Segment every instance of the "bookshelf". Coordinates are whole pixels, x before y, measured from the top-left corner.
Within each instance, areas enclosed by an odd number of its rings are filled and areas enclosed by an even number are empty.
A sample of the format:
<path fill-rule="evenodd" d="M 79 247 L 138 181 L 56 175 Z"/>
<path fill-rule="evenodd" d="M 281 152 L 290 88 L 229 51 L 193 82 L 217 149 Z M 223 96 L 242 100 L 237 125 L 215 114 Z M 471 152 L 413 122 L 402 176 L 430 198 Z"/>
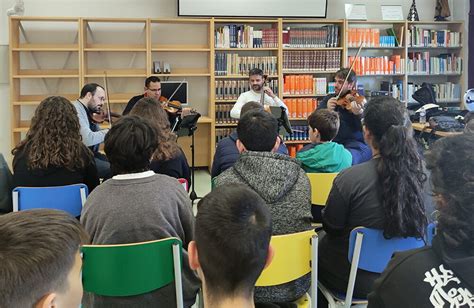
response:
<path fill-rule="evenodd" d="M 202 18 L 88 18 L 52 17 L 10 17 L 10 97 L 12 145 L 16 145 L 26 133 L 34 110 L 41 100 L 50 95 L 61 95 L 73 101 L 77 98 L 83 85 L 88 82 L 104 83 L 104 71 L 107 75 L 110 100 L 114 111 L 121 112 L 130 98 L 142 92 L 144 80 L 147 76 L 156 75 L 164 81 L 188 81 L 190 105 L 202 114 L 196 134 L 196 166 L 211 167 L 216 141 L 232 132 L 236 126 L 227 114 L 240 93 L 248 90 L 248 68 L 261 65 L 269 76 L 269 86 L 289 106 L 292 126 L 305 127 L 307 114 L 316 107 L 316 102 L 332 91 L 331 84 L 335 73 L 341 66 L 348 66 L 349 58 L 356 53 L 358 45 L 354 43 L 353 30 L 379 29 L 379 35 L 385 35 L 388 29 L 394 29 L 390 33 L 398 38 L 399 44 L 387 41 L 367 45 L 362 51 L 362 57 L 400 57 L 400 69 L 389 73 L 375 70 L 360 77 L 359 82 L 365 90 L 380 91 L 381 81 L 386 81 L 390 90 L 397 89 L 401 100 L 407 102 L 416 85 L 426 80 L 435 84 L 439 102 L 448 106 L 460 106 L 461 97 L 453 94 L 463 93 L 464 73 L 462 69 L 463 34 L 464 22 L 353 21 L 346 20 L 269 18 L 265 19 Z M 429 54 L 431 61 L 448 61 L 458 63 L 453 69 L 427 74 L 411 69 L 415 65 L 410 62 L 415 54 L 421 59 Z M 413 31 L 430 30 L 424 34 L 443 33 L 458 34 L 457 44 L 412 44 Z M 289 136 L 287 144 L 298 147 L 309 141 L 301 136 Z M 179 141 L 189 160 L 189 138 L 181 138 Z M 155 73 L 153 64 L 160 60 L 162 71 Z M 170 63 L 171 73 L 164 73 L 163 62 Z"/>
<path fill-rule="evenodd" d="M 428 82 L 433 84 L 435 89 L 436 97 L 438 104 L 445 107 L 458 107 L 462 105 L 463 85 L 464 81 L 462 52 L 464 40 L 463 32 L 464 26 L 463 21 L 430 22 L 420 21 L 418 22 L 407 22 L 408 29 L 407 36 L 407 90 L 408 102 L 412 101 L 411 94 L 424 82 Z"/>

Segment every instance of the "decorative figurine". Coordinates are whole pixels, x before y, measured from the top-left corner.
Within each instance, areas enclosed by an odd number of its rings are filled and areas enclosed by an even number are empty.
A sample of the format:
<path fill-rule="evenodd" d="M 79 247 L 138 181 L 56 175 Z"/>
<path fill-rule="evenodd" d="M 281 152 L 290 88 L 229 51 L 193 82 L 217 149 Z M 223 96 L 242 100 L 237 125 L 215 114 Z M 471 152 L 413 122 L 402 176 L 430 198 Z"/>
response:
<path fill-rule="evenodd" d="M 450 16 L 450 10 L 448 0 L 437 0 L 436 2 L 435 13 L 435 17 L 434 15 L 435 21 L 445 21 L 448 19 L 446 18 Z"/>
<path fill-rule="evenodd" d="M 413 0 L 413 2 L 410 8 L 408 15 L 407 20 L 412 21 L 419 21 L 419 16 L 417 11 L 416 6 L 415 0 Z"/>

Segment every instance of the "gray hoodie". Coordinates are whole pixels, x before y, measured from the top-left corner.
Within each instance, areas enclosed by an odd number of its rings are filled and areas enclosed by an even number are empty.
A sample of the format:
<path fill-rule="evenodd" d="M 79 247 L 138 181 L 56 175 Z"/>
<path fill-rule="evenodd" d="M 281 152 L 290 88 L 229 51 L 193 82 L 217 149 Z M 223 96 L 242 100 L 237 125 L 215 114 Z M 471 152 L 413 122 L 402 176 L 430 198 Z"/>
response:
<path fill-rule="evenodd" d="M 279 235 L 311 230 L 311 193 L 309 181 L 304 171 L 296 160 L 288 156 L 269 152 L 256 152 L 250 151 L 242 154 L 234 166 L 228 169 L 218 176 L 215 181 L 216 187 L 222 185 L 228 185 L 233 183 L 244 184 L 248 186 L 256 192 L 266 201 L 272 215 L 273 227 L 273 235 Z M 281 302 L 294 300 L 302 296 L 310 288 L 310 279 L 309 274 L 303 277 L 288 283 L 272 287 L 260 287 L 255 289 L 255 297 L 257 302 Z"/>

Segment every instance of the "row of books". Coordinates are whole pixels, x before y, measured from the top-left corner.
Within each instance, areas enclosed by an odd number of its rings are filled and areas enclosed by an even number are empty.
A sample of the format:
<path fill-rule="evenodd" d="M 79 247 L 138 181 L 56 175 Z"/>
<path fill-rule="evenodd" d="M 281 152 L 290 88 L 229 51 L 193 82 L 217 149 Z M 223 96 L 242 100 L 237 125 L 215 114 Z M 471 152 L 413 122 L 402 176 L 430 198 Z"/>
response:
<path fill-rule="evenodd" d="M 397 37 L 394 29 L 392 28 L 387 29 L 387 35 L 380 35 L 381 29 L 375 28 L 348 28 L 348 47 L 358 47 L 362 44 L 363 47 L 367 47 L 371 48 L 376 47 L 397 47 L 401 46 L 402 41 Z M 400 38 L 404 37 L 403 36 L 403 30 L 401 30 Z"/>
<path fill-rule="evenodd" d="M 215 30 L 215 48 L 274 48 L 278 47 L 278 29 L 269 28 L 257 30 L 253 26 L 240 24 L 242 25 L 231 24 L 221 27 Z"/>
<path fill-rule="evenodd" d="M 335 71 L 339 69 L 341 64 L 341 50 L 330 50 L 328 51 L 288 51 L 283 53 L 283 69 L 289 71 Z"/>
<path fill-rule="evenodd" d="M 215 80 L 215 95 L 217 100 L 236 100 L 239 96 L 242 93 L 250 90 L 249 82 L 246 80 Z M 274 93 L 278 93 L 278 80 L 272 79 L 267 82 L 266 86 L 270 87 Z"/>
<path fill-rule="evenodd" d="M 461 74 L 462 68 L 462 59 L 458 56 L 454 54 L 441 54 L 437 56 L 430 56 L 430 54 L 427 50 L 426 52 L 409 52 L 408 55 L 409 59 L 407 61 L 407 70 L 409 74 L 435 74 L 433 75 L 442 74 Z"/>
<path fill-rule="evenodd" d="M 283 47 L 296 48 L 314 48 L 335 47 L 339 47 L 340 40 L 339 35 L 339 25 L 327 25 L 320 27 L 314 27 L 292 28 L 289 27 L 283 30 L 282 34 L 283 42 Z"/>
<path fill-rule="evenodd" d="M 233 103 L 231 104 L 216 104 L 215 109 L 215 123 L 218 124 L 237 124 L 237 119 L 231 118 L 230 113 L 231 109 L 232 109 L 234 105 Z"/>
<path fill-rule="evenodd" d="M 216 128 L 215 131 L 216 138 L 215 136 L 216 145 L 217 147 L 217 143 L 224 138 L 229 136 L 229 135 L 236 129 L 231 127 L 229 128 Z"/>
<path fill-rule="evenodd" d="M 277 75 L 278 71 L 277 60 L 277 56 L 263 56 L 259 57 L 251 56 L 240 56 L 234 53 L 227 53 L 221 52 L 215 54 L 215 74 L 219 76 L 234 75 L 248 75 L 250 69 L 257 68 L 263 70 L 265 74 L 272 75 Z"/>
<path fill-rule="evenodd" d="M 284 79 L 283 90 L 283 94 L 298 95 L 325 95 L 327 92 L 327 79 L 324 77 L 318 78 L 314 78 L 313 75 L 285 75 Z"/>
<path fill-rule="evenodd" d="M 314 98 L 296 98 L 292 99 L 285 99 L 283 100 L 288 109 L 288 113 L 290 118 L 294 118 L 307 119 L 311 112 L 317 108 L 318 101 Z"/>
<path fill-rule="evenodd" d="M 461 47 L 461 33 L 448 30 L 441 30 L 427 29 L 414 26 L 409 29 L 408 47 Z"/>
<path fill-rule="evenodd" d="M 388 56 L 370 57 L 364 56 L 358 57 L 354 66 L 354 70 L 357 75 L 381 75 L 404 74 L 405 68 L 405 60 L 399 55 L 391 55 L 393 56 Z M 351 65 L 355 58 L 354 56 L 348 56 L 348 65 Z"/>
<path fill-rule="evenodd" d="M 458 102 L 461 100 L 461 85 L 459 84 L 448 82 L 444 82 L 446 83 L 441 83 L 433 84 L 437 102 L 449 101 Z M 409 82 L 407 92 L 408 90 L 408 101 L 411 102 L 416 102 L 412 97 L 413 93 L 417 91 L 422 85 L 410 83 Z"/>
<path fill-rule="evenodd" d="M 309 138 L 309 130 L 307 125 L 302 126 L 300 125 L 298 126 L 291 126 L 293 133 L 291 134 L 286 134 L 283 138 L 284 141 L 301 141 L 308 140 Z"/>
<path fill-rule="evenodd" d="M 301 150 L 304 146 L 304 144 L 294 144 L 290 145 L 287 145 L 288 152 L 290 157 L 295 158 L 296 158 L 296 153 Z"/>

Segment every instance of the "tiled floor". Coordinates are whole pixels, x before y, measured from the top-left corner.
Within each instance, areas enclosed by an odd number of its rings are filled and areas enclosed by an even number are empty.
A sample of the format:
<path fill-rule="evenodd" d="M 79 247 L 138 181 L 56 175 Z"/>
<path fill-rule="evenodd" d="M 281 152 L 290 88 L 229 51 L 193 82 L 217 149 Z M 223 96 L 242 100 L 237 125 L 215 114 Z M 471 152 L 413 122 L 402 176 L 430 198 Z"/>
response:
<path fill-rule="evenodd" d="M 210 175 L 208 171 L 203 169 L 204 170 L 197 170 L 195 174 L 195 191 L 197 195 L 197 197 L 201 198 L 203 197 L 211 191 L 211 179 Z M 197 208 L 196 206 L 199 200 L 200 199 L 196 200 L 195 201 L 193 205 L 193 210 L 195 216 L 197 212 Z"/>

